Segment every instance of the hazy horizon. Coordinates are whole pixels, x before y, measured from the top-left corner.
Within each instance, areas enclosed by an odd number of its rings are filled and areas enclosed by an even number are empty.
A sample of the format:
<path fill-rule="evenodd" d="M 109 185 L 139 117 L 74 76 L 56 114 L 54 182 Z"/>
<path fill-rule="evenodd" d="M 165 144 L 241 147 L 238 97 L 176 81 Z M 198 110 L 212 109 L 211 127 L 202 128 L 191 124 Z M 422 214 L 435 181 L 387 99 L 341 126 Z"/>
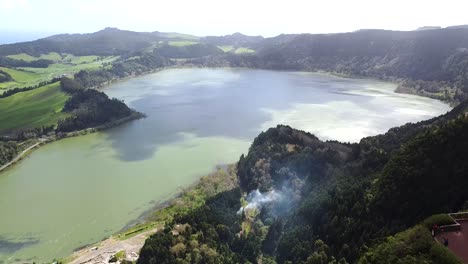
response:
<path fill-rule="evenodd" d="M 39 32 L 29 31 L 31 32 L 23 31 L 16 31 L 18 32 L 6 31 L 0 30 L 0 45 L 5 44 L 10 44 L 23 42 L 32 41 L 60 34 L 83 34 L 94 33 L 103 30 L 107 28 L 116 28 L 120 30 L 125 30 L 139 32 L 153 32 L 157 31 L 165 33 L 180 33 L 189 34 L 185 32 L 163 31 L 156 30 L 150 31 L 137 31 L 129 29 L 118 28 L 116 27 L 109 26 L 96 31 L 88 32 Z M 367 28 L 354 30 L 393 30 L 391 29 Z M 238 33 L 245 34 L 242 32 L 237 31 L 228 34 L 218 35 L 205 35 L 208 36 L 223 36 Z M 331 33 L 314 33 L 316 34 L 326 34 L 345 33 L 349 32 L 329 32 Z M 463 26 L 468 25 L 465 24 L 461 25 L 450 25 L 446 27 Z M 301 34 L 315 34 L 309 32 L 305 32 Z M 423 27 L 440 27 L 438 26 L 420 26 Z M 417 28 L 412 30 L 400 30 L 403 31 L 410 31 L 417 30 Z M 193 35 L 200 37 L 206 37 L 199 35 Z M 254 35 L 258 36 L 266 37 L 262 35 Z M 266 36 L 269 37 L 274 37 L 278 35 L 273 36 Z M 445 26 L 440 28 L 446 28 Z M 294 34 L 293 32 L 289 34 Z M 248 36 L 253 36 L 252 34 Z"/>
<path fill-rule="evenodd" d="M 409 31 L 425 26 L 438 26 L 443 27 L 468 24 L 468 18 L 464 13 L 468 7 L 468 3 L 460 0 L 448 0 L 441 4 L 437 1 L 415 1 L 407 2 L 400 0 L 390 2 L 365 0 L 347 1 L 332 0 L 327 2 L 294 0 L 286 2 L 280 1 L 254 1 L 240 0 L 235 3 L 209 0 L 191 1 L 165 1 L 135 0 L 131 2 L 121 0 L 113 1 L 107 0 L 97 1 L 85 0 L 79 1 L 39 0 L 0 0 L 0 17 L 9 23 L 0 23 L 0 33 L 4 39 L 7 32 L 15 34 L 36 34 L 31 40 L 38 36 L 43 37 L 60 33 L 88 33 L 95 32 L 107 27 L 114 27 L 126 30 L 145 32 L 159 31 L 164 32 L 177 32 L 199 36 L 220 35 L 227 35 L 238 32 L 248 35 L 276 36 L 280 34 L 309 33 L 329 33 L 350 32 L 362 29 L 379 29 Z"/>

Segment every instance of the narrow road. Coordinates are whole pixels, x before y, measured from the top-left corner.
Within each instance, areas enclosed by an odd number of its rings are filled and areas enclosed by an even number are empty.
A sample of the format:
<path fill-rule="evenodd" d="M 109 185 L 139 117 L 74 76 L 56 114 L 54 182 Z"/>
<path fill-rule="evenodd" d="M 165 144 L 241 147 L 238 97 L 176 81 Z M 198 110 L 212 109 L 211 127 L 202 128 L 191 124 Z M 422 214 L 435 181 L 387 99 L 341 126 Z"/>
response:
<path fill-rule="evenodd" d="M 29 147 L 23 151 L 12 160 L 6 164 L 1 167 L 0 168 L 0 172 L 2 171 L 11 165 L 16 162 L 24 156 L 27 152 L 41 144 L 44 141 L 40 141 Z"/>
<path fill-rule="evenodd" d="M 129 260 L 134 261 L 138 258 L 140 249 L 142 248 L 146 239 L 151 235 L 157 232 L 157 228 L 152 229 L 125 240 L 119 240 L 113 237 L 107 239 L 102 241 L 97 245 L 85 248 L 75 252 L 72 255 L 72 260 L 69 264 L 86 264 L 109 263 L 110 258 L 116 253 L 122 251 L 126 251 L 126 259 Z"/>

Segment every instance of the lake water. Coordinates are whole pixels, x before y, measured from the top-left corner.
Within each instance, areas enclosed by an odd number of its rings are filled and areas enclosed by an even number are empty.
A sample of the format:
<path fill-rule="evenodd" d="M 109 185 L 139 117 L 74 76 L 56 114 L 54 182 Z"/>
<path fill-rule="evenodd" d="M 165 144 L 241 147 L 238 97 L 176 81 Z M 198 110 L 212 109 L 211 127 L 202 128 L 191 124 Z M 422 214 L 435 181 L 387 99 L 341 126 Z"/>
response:
<path fill-rule="evenodd" d="M 123 100 L 132 107 L 147 114 L 147 118 L 131 122 L 104 132 L 58 141 L 38 149 L 17 165 L 0 175 L 0 263 L 27 261 L 38 263 L 69 255 L 73 249 L 99 240 L 116 232 L 150 208 L 157 202 L 165 199 L 197 181 L 200 176 L 209 173 L 216 165 L 236 162 L 242 153 L 246 153 L 251 142 L 259 132 L 280 123 L 315 133 L 320 138 L 347 141 L 357 141 L 362 137 L 381 133 L 394 126 L 425 119 L 444 113 L 450 109 L 447 105 L 431 99 L 393 93 L 396 85 L 372 80 L 346 79 L 323 74 L 236 69 L 173 69 L 120 82 L 105 89 L 106 94 Z"/>

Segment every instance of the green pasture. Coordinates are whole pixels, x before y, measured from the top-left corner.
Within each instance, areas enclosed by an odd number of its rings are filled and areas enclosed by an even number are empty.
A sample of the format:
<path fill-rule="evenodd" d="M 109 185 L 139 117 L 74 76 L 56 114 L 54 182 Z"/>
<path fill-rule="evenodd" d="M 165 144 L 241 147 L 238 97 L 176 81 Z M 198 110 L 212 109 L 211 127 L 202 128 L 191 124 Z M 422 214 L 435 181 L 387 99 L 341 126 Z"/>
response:
<path fill-rule="evenodd" d="M 30 91 L 18 93 L 8 97 L 0 99 L 0 133 L 2 133 L 18 129 L 31 128 L 52 125 L 56 124 L 59 119 L 63 119 L 69 115 L 61 112 L 65 102 L 70 97 L 61 91 L 59 83 L 57 81 L 56 83 L 41 87 Z"/>

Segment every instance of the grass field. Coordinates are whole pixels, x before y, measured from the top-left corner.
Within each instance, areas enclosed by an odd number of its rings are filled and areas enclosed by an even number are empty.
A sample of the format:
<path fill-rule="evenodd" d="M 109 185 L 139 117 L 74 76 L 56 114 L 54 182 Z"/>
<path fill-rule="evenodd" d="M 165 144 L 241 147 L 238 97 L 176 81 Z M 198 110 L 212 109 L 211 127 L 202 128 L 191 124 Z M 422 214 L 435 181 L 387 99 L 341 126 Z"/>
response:
<path fill-rule="evenodd" d="M 99 57 L 100 56 L 93 56 L 95 55 L 87 56 L 77 56 L 70 54 L 66 54 L 66 55 L 62 60 L 62 62 L 66 63 L 77 64 L 91 63 L 97 61 Z"/>
<path fill-rule="evenodd" d="M 21 54 L 9 55 L 7 57 L 18 60 L 31 61 L 33 61 L 41 59 L 45 59 L 55 61 L 57 62 L 62 60 L 62 56 L 58 53 L 54 52 L 53 52 L 46 54 L 42 54 L 38 57 L 35 57 L 28 54 L 22 53 Z"/>
<path fill-rule="evenodd" d="M 1 70 L 8 73 L 15 81 L 0 83 L 0 90 L 10 89 L 13 88 L 20 87 L 24 87 L 34 85 L 38 83 L 42 80 L 46 80 L 47 76 L 46 74 L 37 73 L 28 71 L 23 71 L 9 68 L 1 67 L 0 66 L 0 70 Z"/>
<path fill-rule="evenodd" d="M 238 47 L 235 51 L 236 54 L 253 53 L 255 52 L 255 51 L 251 49 L 242 47 L 239 48 Z"/>
<path fill-rule="evenodd" d="M 15 69 L 0 67 L 0 69 L 10 74 L 15 81 L 11 82 L 0 83 L 0 90 L 5 90 L 36 85 L 43 81 L 46 81 L 63 74 L 71 75 L 81 70 L 91 70 L 100 68 L 105 63 L 110 63 L 118 59 L 118 56 L 108 57 L 101 59 L 97 56 L 77 56 L 66 54 L 63 59 L 60 57 L 60 62 L 52 64 L 47 68 L 31 68 L 27 67 Z M 60 56 L 58 53 L 50 53 L 47 55 L 40 55 L 43 56 L 47 56 L 50 60 L 56 56 Z M 30 55 L 22 54 L 12 55 L 15 56 L 21 56 L 25 57 Z"/>
<path fill-rule="evenodd" d="M 5 57 L 11 58 L 17 60 L 21 60 L 28 61 L 28 62 L 37 60 L 40 58 L 34 57 L 32 56 L 24 53 L 20 53 L 22 54 L 9 55 Z"/>
<path fill-rule="evenodd" d="M 170 33 L 160 33 L 161 37 L 168 38 L 177 38 L 182 39 L 195 40 L 199 40 L 200 38 L 200 37 L 192 35 L 177 33 L 172 33 L 168 32 Z"/>
<path fill-rule="evenodd" d="M 233 50 L 235 48 L 231 45 L 227 45 L 223 46 L 216 46 L 225 52 L 229 52 Z"/>
<path fill-rule="evenodd" d="M 62 56 L 59 53 L 53 52 L 46 54 L 41 54 L 39 58 L 41 59 L 45 59 L 55 61 L 57 62 L 62 60 Z"/>
<path fill-rule="evenodd" d="M 24 53 L 12 55 L 7 56 L 7 57 L 18 60 L 31 61 L 39 60 L 40 59 L 44 59 L 51 60 L 57 63 L 64 63 L 77 64 L 90 63 L 95 61 L 98 60 L 99 56 L 93 56 L 95 55 L 87 56 L 77 56 L 70 54 L 61 54 L 54 52 L 53 52 L 46 54 L 42 54 L 38 57 L 35 57 Z"/>
<path fill-rule="evenodd" d="M 168 45 L 173 46 L 179 47 L 192 45 L 197 44 L 200 42 L 192 41 L 170 41 L 169 40 Z"/>
<path fill-rule="evenodd" d="M 31 128 L 56 124 L 59 119 L 63 119 L 69 115 L 61 112 L 65 102 L 70 97 L 61 91 L 59 83 L 58 82 L 53 84 L 41 87 L 37 89 L 16 94 L 9 97 L 0 99 L 0 133 L 11 131 L 16 129 Z"/>
<path fill-rule="evenodd" d="M 21 68 L 21 69 L 33 72 L 39 74 L 44 75 L 48 75 L 48 78 L 52 78 L 64 74 L 71 74 L 77 72 L 81 70 L 90 70 L 97 69 L 101 67 L 103 63 L 115 61 L 118 57 L 108 57 L 102 60 L 95 60 L 90 57 L 96 57 L 94 56 L 85 56 L 90 58 L 74 58 L 75 61 L 80 60 L 84 62 L 80 64 L 74 64 L 60 63 L 52 64 L 47 68 Z M 86 60 L 91 61 L 86 63 Z"/>

